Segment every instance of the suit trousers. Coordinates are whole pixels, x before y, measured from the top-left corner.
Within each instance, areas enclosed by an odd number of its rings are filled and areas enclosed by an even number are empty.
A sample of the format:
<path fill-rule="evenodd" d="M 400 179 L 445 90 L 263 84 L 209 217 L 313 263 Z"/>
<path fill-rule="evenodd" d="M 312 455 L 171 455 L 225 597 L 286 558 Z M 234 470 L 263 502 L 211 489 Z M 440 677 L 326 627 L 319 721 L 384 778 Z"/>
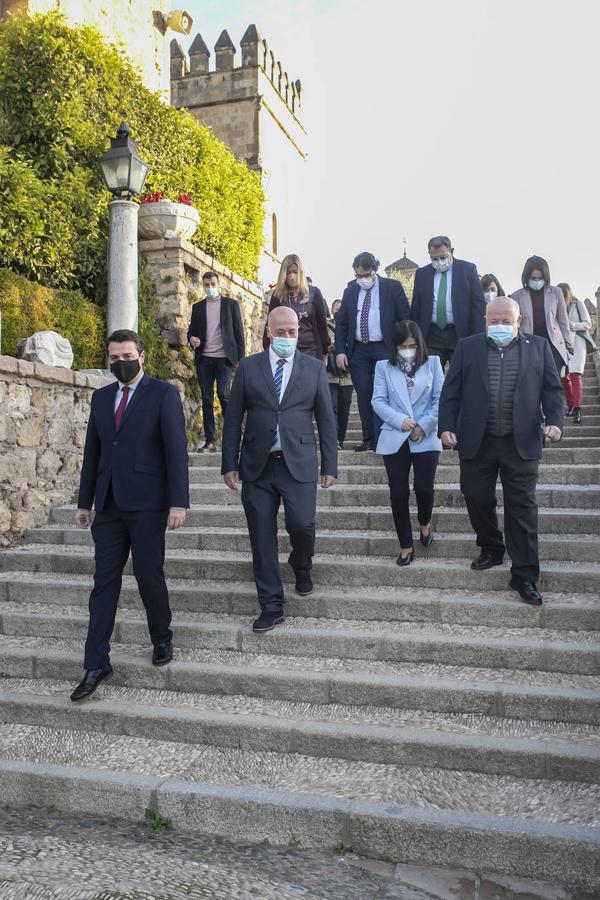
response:
<path fill-rule="evenodd" d="M 434 484 L 436 471 L 440 455 L 440 451 L 427 451 L 412 453 L 407 440 L 396 453 L 383 455 L 383 459 L 388 478 L 392 513 L 401 549 L 410 549 L 413 545 L 412 528 L 409 507 L 410 488 L 409 483 L 409 475 L 412 464 L 414 476 L 414 487 L 417 503 L 418 523 L 426 526 L 431 520 L 434 501 Z"/>
<path fill-rule="evenodd" d="M 89 602 L 90 615 L 84 662 L 85 669 L 100 669 L 109 663 L 110 641 L 114 626 L 124 567 L 131 551 L 133 569 L 141 598 L 145 608 L 151 641 L 154 645 L 166 643 L 172 639 L 170 606 L 164 574 L 165 538 L 168 510 L 125 512 L 118 509 L 110 495 L 104 511 L 96 512 L 91 530 L 95 546 L 95 566 L 94 585 Z"/>
<path fill-rule="evenodd" d="M 364 343 L 355 340 L 349 364 L 350 372 L 357 397 L 362 429 L 363 440 L 377 442 L 382 423 L 378 416 L 374 412 L 371 404 L 372 398 L 375 366 L 378 361 L 387 359 L 389 355 L 384 341 Z"/>
<path fill-rule="evenodd" d="M 329 386 L 337 431 L 337 439 L 340 443 L 344 442 L 346 434 L 351 404 L 352 400 L 353 388 L 352 384 L 344 385 L 330 382 Z"/>
<path fill-rule="evenodd" d="M 458 340 L 455 328 L 452 324 L 447 325 L 444 329 L 440 329 L 435 323 L 431 323 L 426 340 L 427 348 L 430 355 L 435 355 L 439 357 L 443 368 L 452 360 L 452 356 Z"/>
<path fill-rule="evenodd" d="M 292 550 L 288 561 L 295 573 L 312 569 L 312 558 L 314 554 L 317 482 L 298 482 L 291 475 L 283 458 L 275 459 L 270 458 L 262 473 L 256 480 L 242 482 L 242 501 L 247 520 L 252 552 L 254 574 L 259 602 L 264 612 L 280 613 L 283 607 L 284 595 L 278 556 L 277 514 L 282 499 L 285 513 L 285 526 L 290 539 Z"/>
<path fill-rule="evenodd" d="M 517 580 L 535 582 L 539 575 L 538 538 L 538 510 L 535 497 L 539 459 L 522 459 L 519 455 L 512 435 L 499 437 L 485 435 L 477 456 L 471 460 L 461 460 L 460 467 L 461 490 L 464 495 L 470 520 L 477 537 L 477 544 L 483 552 L 500 557 L 504 555 L 505 545 L 498 523 L 496 509 L 496 483 L 499 474 L 502 483 L 504 498 L 504 528 L 507 550 L 512 562 L 511 573 Z"/>
<path fill-rule="evenodd" d="M 202 397 L 203 424 L 206 442 L 213 443 L 215 439 L 214 400 L 214 390 L 216 381 L 217 394 L 221 407 L 223 419 L 225 416 L 227 405 L 230 395 L 232 368 L 226 357 L 206 357 L 202 356 L 197 365 L 197 375 Z"/>

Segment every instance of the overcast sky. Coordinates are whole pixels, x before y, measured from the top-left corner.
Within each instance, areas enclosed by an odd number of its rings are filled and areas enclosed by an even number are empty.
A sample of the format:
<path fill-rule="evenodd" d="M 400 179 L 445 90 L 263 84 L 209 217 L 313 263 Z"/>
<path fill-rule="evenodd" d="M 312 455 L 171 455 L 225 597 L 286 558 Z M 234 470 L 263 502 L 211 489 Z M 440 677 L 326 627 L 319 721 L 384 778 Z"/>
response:
<path fill-rule="evenodd" d="M 475 261 L 480 273 L 495 272 L 507 292 L 518 288 L 524 260 L 534 252 L 548 259 L 553 282 L 568 281 L 580 297 L 592 296 L 600 283 L 598 160 L 600 148 L 598 88 L 600 69 L 600 6 L 596 0 L 374 0 L 186 0 L 195 24 L 189 42 L 199 30 L 211 50 L 222 28 L 227 28 L 236 46 L 249 23 L 254 22 L 291 77 L 303 82 L 303 122 L 309 131 L 306 203 L 299 211 L 296 245 L 279 251 L 300 252 L 311 275 L 330 301 L 339 294 L 352 274 L 351 261 L 356 252 L 367 248 L 376 254 L 384 267 L 401 255 L 405 236 L 410 258 L 423 265 L 428 237 L 441 232 L 451 236 L 457 257 Z"/>

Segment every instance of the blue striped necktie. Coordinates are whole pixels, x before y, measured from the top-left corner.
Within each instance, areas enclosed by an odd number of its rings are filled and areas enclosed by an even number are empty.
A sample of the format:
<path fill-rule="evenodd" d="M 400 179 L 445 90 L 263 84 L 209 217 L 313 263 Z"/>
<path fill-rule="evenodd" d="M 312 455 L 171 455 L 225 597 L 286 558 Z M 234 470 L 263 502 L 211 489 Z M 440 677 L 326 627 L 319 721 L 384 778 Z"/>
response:
<path fill-rule="evenodd" d="M 286 360 L 281 358 L 277 362 L 274 378 L 275 389 L 278 403 L 280 402 L 281 395 L 281 391 L 283 379 L 283 368 L 285 364 Z"/>

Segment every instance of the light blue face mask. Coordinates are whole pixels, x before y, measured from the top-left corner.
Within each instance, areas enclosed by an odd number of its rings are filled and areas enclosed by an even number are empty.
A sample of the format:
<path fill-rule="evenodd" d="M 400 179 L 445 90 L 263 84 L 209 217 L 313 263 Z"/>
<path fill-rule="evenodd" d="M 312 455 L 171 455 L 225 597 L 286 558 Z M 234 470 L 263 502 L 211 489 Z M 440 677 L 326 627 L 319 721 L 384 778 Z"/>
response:
<path fill-rule="evenodd" d="M 499 324 L 492 324 L 487 327 L 487 334 L 490 339 L 494 341 L 497 345 L 502 346 L 506 345 L 514 339 L 515 335 L 515 329 L 513 325 Z"/>
<path fill-rule="evenodd" d="M 288 358 L 292 356 L 296 349 L 297 341 L 294 339 L 279 337 L 274 337 L 272 343 L 273 350 L 280 358 Z"/>
<path fill-rule="evenodd" d="M 531 279 L 527 282 L 530 289 L 535 291 L 538 290 L 542 290 L 545 286 L 545 282 L 542 278 L 541 280 L 535 279 Z"/>

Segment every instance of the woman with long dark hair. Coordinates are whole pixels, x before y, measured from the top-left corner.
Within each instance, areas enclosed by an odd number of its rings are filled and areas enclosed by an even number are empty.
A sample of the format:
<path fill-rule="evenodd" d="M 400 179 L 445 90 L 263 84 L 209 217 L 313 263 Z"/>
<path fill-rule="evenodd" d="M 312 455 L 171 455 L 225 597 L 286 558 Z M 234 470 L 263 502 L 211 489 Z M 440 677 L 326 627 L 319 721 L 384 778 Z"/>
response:
<path fill-rule="evenodd" d="M 487 304 L 498 297 L 506 296 L 498 278 L 494 274 L 488 273 L 482 276 L 480 280 L 486 303 Z"/>
<path fill-rule="evenodd" d="M 571 334 L 565 301 L 562 291 L 551 283 L 548 263 L 543 257 L 532 256 L 526 261 L 522 275 L 522 288 L 514 292 L 511 296 L 519 305 L 522 319 L 519 331 L 526 334 L 531 333 L 545 338 L 549 341 L 557 369 L 560 376 L 561 369 L 568 364 L 569 358 L 573 351 Z"/>
<path fill-rule="evenodd" d="M 434 500 L 434 481 L 442 444 L 438 437 L 438 405 L 443 382 L 443 371 L 439 357 L 428 355 L 422 332 L 417 324 L 409 320 L 402 320 L 395 326 L 390 358 L 376 363 L 372 407 L 383 423 L 376 452 L 382 454 L 388 478 L 392 511 L 400 545 L 399 566 L 408 566 L 414 559 L 412 528 L 409 510 L 409 473 L 413 467 L 421 545 L 428 548 L 433 540 L 431 523 Z"/>

